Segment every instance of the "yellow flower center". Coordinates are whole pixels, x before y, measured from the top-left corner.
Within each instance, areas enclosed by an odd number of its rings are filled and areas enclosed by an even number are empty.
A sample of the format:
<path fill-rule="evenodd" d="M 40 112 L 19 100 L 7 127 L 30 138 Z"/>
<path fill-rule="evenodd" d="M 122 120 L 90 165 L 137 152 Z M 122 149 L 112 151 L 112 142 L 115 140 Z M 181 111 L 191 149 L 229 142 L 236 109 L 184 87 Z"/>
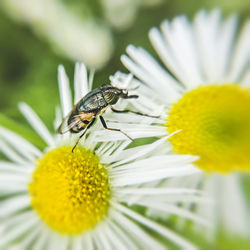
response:
<path fill-rule="evenodd" d="M 243 89 L 236 85 L 230 84 L 226 84 L 220 86 L 216 85 L 201 87 L 186 93 L 171 109 L 168 120 L 166 124 L 168 132 L 172 133 L 173 131 L 182 130 L 170 138 L 174 151 L 183 154 L 188 154 L 197 155 L 201 158 L 196 162 L 197 166 L 204 170 L 225 173 L 233 170 L 250 171 L 250 93 L 249 89 Z"/>
<path fill-rule="evenodd" d="M 43 158 L 39 160 L 38 166 L 34 172 L 32 181 L 29 185 L 29 191 L 32 198 L 32 206 L 39 215 L 43 221 L 53 229 L 63 234 L 78 234 L 86 230 L 93 228 L 107 213 L 109 207 L 110 193 L 110 188 L 108 174 L 104 165 L 100 164 L 98 157 L 88 150 L 78 146 L 72 154 L 72 147 L 68 146 L 64 146 L 48 152 Z"/>

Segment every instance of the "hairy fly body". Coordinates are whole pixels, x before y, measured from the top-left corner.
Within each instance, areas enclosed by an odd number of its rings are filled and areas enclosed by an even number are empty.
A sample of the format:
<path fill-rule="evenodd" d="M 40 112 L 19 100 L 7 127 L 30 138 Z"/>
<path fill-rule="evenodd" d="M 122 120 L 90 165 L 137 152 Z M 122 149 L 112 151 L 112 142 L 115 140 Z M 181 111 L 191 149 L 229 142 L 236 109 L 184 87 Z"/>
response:
<path fill-rule="evenodd" d="M 127 99 L 136 98 L 139 96 L 135 95 L 128 95 L 128 91 L 125 89 L 120 89 L 111 85 L 103 85 L 101 87 L 91 91 L 86 95 L 75 105 L 73 109 L 63 120 L 61 124 L 57 130 L 57 132 L 61 134 L 65 133 L 69 131 L 73 133 L 78 133 L 82 131 L 82 133 L 78 139 L 71 152 L 73 152 L 79 141 L 90 127 L 92 126 L 96 118 L 99 117 L 104 128 L 108 130 L 117 131 L 121 132 L 131 140 L 133 139 L 125 133 L 121 129 L 111 128 L 107 127 L 106 123 L 102 115 L 109 106 L 112 111 L 120 113 L 133 113 L 145 116 L 156 117 L 129 110 L 118 110 L 114 109 L 112 105 L 116 104 L 119 98 Z"/>

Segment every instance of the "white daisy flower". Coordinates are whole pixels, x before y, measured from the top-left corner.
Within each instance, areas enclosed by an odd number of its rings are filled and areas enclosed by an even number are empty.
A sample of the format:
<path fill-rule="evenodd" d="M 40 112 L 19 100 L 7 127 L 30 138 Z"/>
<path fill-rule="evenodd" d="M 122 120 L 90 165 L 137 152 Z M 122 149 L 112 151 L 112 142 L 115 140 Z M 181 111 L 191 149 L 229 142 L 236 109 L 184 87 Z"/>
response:
<path fill-rule="evenodd" d="M 212 173 L 206 179 L 206 189 L 218 200 L 218 205 L 215 210 L 204 208 L 199 212 L 209 214 L 216 221 L 222 221 L 227 229 L 242 234 L 248 232 L 249 219 L 239 181 L 239 176 L 235 174 L 228 176 L 222 175 L 238 171 L 247 173 L 250 169 L 250 156 L 249 151 L 250 143 L 250 92 L 249 88 L 250 84 L 250 23 L 249 19 L 244 25 L 236 40 L 237 28 L 237 16 L 233 15 L 222 21 L 221 11 L 217 9 L 210 12 L 200 11 L 195 17 L 193 22 L 189 21 L 186 16 L 178 16 L 172 22 L 165 20 L 161 25 L 161 29 L 152 28 L 149 34 L 152 44 L 162 61 L 163 66 L 141 47 L 136 47 L 131 45 L 127 47 L 128 56 L 124 54 L 121 58 L 123 64 L 140 80 L 133 80 L 132 84 L 141 86 L 136 90 L 142 98 L 130 103 L 136 110 L 154 113 L 163 111 L 161 121 L 154 122 L 153 129 L 161 132 L 165 129 L 164 136 L 180 131 L 167 140 L 165 146 L 172 149 L 169 153 L 186 154 L 200 156 L 195 165 L 206 172 Z M 113 81 L 123 84 L 128 77 L 120 72 L 113 77 Z M 192 180 L 190 184 L 195 187 L 203 179 L 203 175 Z"/>
<path fill-rule="evenodd" d="M 170 180 L 176 177 L 192 175 L 200 171 L 188 163 L 198 158 L 191 156 L 168 155 L 168 149 L 161 149 L 167 137 L 152 143 L 150 148 L 146 146 L 127 148 L 130 142 L 126 140 L 101 142 L 96 139 L 96 125 L 84 139 L 83 137 L 73 154 L 72 149 L 76 139 L 70 135 L 52 135 L 35 113 L 28 105 L 21 103 L 20 109 L 30 124 L 47 145 L 43 152 L 18 135 L 0 126 L 0 150 L 10 161 L 0 160 L 0 249 L 10 249 L 11 245 L 16 244 L 17 249 L 34 249 L 39 250 L 70 249 L 74 250 L 87 249 L 166 249 L 165 243 L 150 235 L 152 231 L 160 236 L 168 239 L 183 249 L 196 249 L 196 247 L 174 231 L 161 224 L 139 211 L 149 208 L 156 212 L 183 217 L 206 226 L 207 222 L 195 214 L 179 206 L 180 202 L 190 204 L 194 202 L 201 203 L 208 203 L 198 190 L 174 187 L 170 188 L 158 187 L 159 183 L 166 178 Z M 82 64 L 77 64 L 75 74 L 75 103 L 86 93 L 91 89 L 92 80 L 88 81 L 86 67 Z M 63 115 L 65 116 L 72 108 L 71 96 L 68 79 L 62 66 L 59 66 L 59 85 Z M 60 119 L 56 121 L 56 128 Z M 102 133 L 107 132 L 102 128 Z"/>

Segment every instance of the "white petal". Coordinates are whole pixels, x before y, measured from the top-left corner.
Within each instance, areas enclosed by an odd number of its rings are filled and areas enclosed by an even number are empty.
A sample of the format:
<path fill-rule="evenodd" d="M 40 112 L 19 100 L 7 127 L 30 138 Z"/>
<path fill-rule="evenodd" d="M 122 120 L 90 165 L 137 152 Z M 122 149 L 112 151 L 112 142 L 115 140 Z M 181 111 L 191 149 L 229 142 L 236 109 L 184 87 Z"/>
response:
<path fill-rule="evenodd" d="M 192 165 L 189 164 L 190 160 L 197 159 L 196 157 L 192 158 L 191 156 L 173 156 L 168 155 L 164 156 L 153 156 L 147 159 L 139 160 L 135 162 L 123 165 L 112 169 L 112 173 L 111 176 L 114 177 L 114 185 L 119 186 L 137 184 L 158 180 L 175 176 L 190 175 L 196 173 L 200 171 Z"/>
<path fill-rule="evenodd" d="M 31 229 L 29 233 L 24 238 L 20 243 L 18 243 L 19 250 L 20 249 L 30 249 L 30 247 L 31 243 L 32 243 L 38 238 L 39 238 L 42 232 L 42 229 L 40 224 L 35 224 Z"/>
<path fill-rule="evenodd" d="M 36 158 L 40 157 L 42 153 L 41 152 L 41 151 L 24 139 L 18 135 L 4 128 L 0 127 L 0 137 L 4 138 L 16 151 L 22 155 L 22 157 L 27 158 L 27 159 L 32 161 Z"/>
<path fill-rule="evenodd" d="M 124 244 L 118 236 L 115 230 L 113 230 L 111 226 L 107 223 L 106 227 L 101 231 L 101 234 L 105 234 L 105 236 L 108 240 L 112 247 L 112 249 L 119 249 L 123 250 L 130 249 L 128 244 Z"/>
<path fill-rule="evenodd" d="M 20 103 L 19 106 L 19 108 L 27 120 L 33 128 L 40 136 L 49 146 L 53 146 L 54 144 L 54 139 L 44 124 L 34 111 L 28 105 L 24 103 Z"/>
<path fill-rule="evenodd" d="M 112 245 L 111 247 L 109 240 L 108 239 L 103 232 L 101 231 L 105 229 L 103 228 L 102 227 L 100 231 L 100 227 L 97 233 L 96 231 L 95 234 L 93 236 L 95 240 L 96 246 L 97 244 L 97 249 L 109 250 L 112 249 Z"/>
<path fill-rule="evenodd" d="M 30 206 L 30 198 L 26 193 L 25 195 L 15 196 L 6 200 L 7 201 L 1 201 L 0 212 L 0 218 L 3 218 L 21 210 L 25 208 L 31 207 Z"/>
<path fill-rule="evenodd" d="M 222 23 L 222 26 L 219 34 L 217 40 L 218 40 L 217 49 L 217 56 L 213 59 L 216 61 L 217 79 L 215 76 L 216 82 L 216 83 L 220 83 L 218 82 L 224 83 L 228 81 L 229 63 L 231 59 L 232 55 L 233 45 L 236 33 L 237 26 L 238 22 L 237 23 L 238 19 L 236 15 L 232 15 L 226 20 Z"/>
<path fill-rule="evenodd" d="M 74 96 L 74 104 L 75 104 L 89 92 L 90 90 L 88 87 L 87 69 L 86 68 L 85 64 L 81 63 L 76 63 L 75 67 L 74 78 L 74 91 L 75 89 Z"/>
<path fill-rule="evenodd" d="M 135 249 L 164 249 L 158 241 L 147 233 L 135 223 L 131 220 L 125 216 L 118 210 L 120 212 L 114 211 L 112 211 L 114 218 L 113 220 L 118 224 L 120 228 L 125 229 L 126 227 L 125 233 L 136 242 L 137 248 Z M 114 204 L 116 209 L 116 205 L 119 206 L 118 204 Z"/>
<path fill-rule="evenodd" d="M 119 190 L 119 193 L 124 194 L 128 194 L 133 195 L 131 194 L 138 195 L 159 195 L 163 194 L 165 195 L 172 194 L 170 195 L 187 194 L 200 194 L 203 192 L 197 189 L 181 188 L 157 188 L 159 187 L 152 188 L 142 187 L 140 188 L 121 188 L 123 189 Z"/>
<path fill-rule="evenodd" d="M 29 162 L 18 154 L 7 144 L 2 141 L 0 141 L 0 152 L 2 152 L 7 158 L 15 163 L 19 164 L 21 166 L 29 165 Z"/>
<path fill-rule="evenodd" d="M 148 137 L 157 136 L 161 137 L 166 135 L 166 129 L 162 126 L 153 126 L 141 124 L 134 125 L 132 124 L 123 124 L 119 123 L 119 125 L 114 123 L 113 122 L 113 126 L 111 122 L 107 122 L 107 127 L 112 128 L 120 129 L 133 139 L 140 138 Z M 111 131 L 103 129 L 104 130 L 97 130 L 91 133 L 95 133 L 95 138 L 97 142 L 113 141 L 122 140 L 129 140 L 128 137 L 121 132 L 119 131 Z"/>
<path fill-rule="evenodd" d="M 72 237 L 72 244 L 71 249 L 74 250 L 82 250 L 83 243 L 82 242 L 82 237 L 80 236 L 76 237 Z"/>
<path fill-rule="evenodd" d="M 164 203 L 160 201 L 156 202 L 158 201 L 148 199 L 144 199 L 136 202 L 136 204 L 141 205 L 148 208 L 155 209 L 159 211 L 166 213 L 164 214 L 169 214 L 167 213 L 178 215 L 178 216 L 190 219 L 196 223 L 200 224 L 204 226 L 209 227 L 210 226 L 209 221 L 208 221 L 201 217 L 196 215 L 195 213 L 190 212 L 190 211 L 177 206 L 176 205 Z"/>
<path fill-rule="evenodd" d="M 244 87 L 248 87 L 249 89 L 250 85 L 250 69 L 248 69 L 242 79 L 241 86 Z"/>
<path fill-rule="evenodd" d="M 218 196 L 217 198 L 220 206 L 221 212 L 220 216 L 224 227 L 227 231 L 233 234 L 237 234 L 243 236 L 248 236 L 250 231 L 249 223 L 250 221 L 249 211 L 247 207 L 246 199 L 244 198 L 244 194 L 241 186 L 240 185 L 240 181 L 239 177 L 235 174 L 231 174 L 230 176 L 221 176 L 218 180 L 221 189 L 219 198 Z"/>
<path fill-rule="evenodd" d="M 166 40 L 166 49 L 168 49 L 168 53 L 171 53 L 176 62 L 178 66 L 178 70 L 174 72 L 177 77 L 182 80 L 182 81 L 188 89 L 196 88 L 202 81 L 203 83 L 203 78 L 202 73 L 200 68 L 200 64 L 197 52 L 195 48 L 195 40 L 193 34 L 192 28 L 186 17 L 180 16 L 174 19 L 171 24 L 167 21 L 163 22 L 161 27 Z"/>
<path fill-rule="evenodd" d="M 248 20 L 244 25 L 242 29 L 234 50 L 233 52 L 232 65 L 230 73 L 230 76 L 227 78 L 233 82 L 238 82 L 241 80 L 242 74 L 249 66 L 250 62 L 250 45 L 249 47 L 250 41 L 250 20 Z"/>
<path fill-rule="evenodd" d="M 67 236 L 62 237 L 61 235 L 57 234 L 54 232 L 52 232 L 50 236 L 51 236 L 48 242 L 48 250 L 56 250 L 54 249 L 66 250 L 68 249 L 69 241 L 69 237 Z"/>
<path fill-rule="evenodd" d="M 86 245 L 85 249 L 92 250 L 94 250 L 94 246 L 93 239 L 91 235 L 92 234 L 86 234 L 84 237 L 84 241 L 83 239 L 84 243 L 83 241 L 84 246 Z"/>
<path fill-rule="evenodd" d="M 119 204 L 112 203 L 112 206 L 118 210 L 119 211 L 125 214 L 135 220 L 139 223 L 160 234 L 172 241 L 184 249 L 190 250 L 197 249 L 196 247 L 184 239 L 165 227 L 162 226 L 153 221 L 152 221 L 133 211 Z"/>
<path fill-rule="evenodd" d="M 149 37 L 153 46 L 161 59 L 165 65 L 169 70 L 175 74 L 177 73 L 176 77 L 180 80 L 180 81 L 185 83 L 185 75 L 183 71 L 178 71 L 178 70 L 180 67 L 176 61 L 174 57 L 171 53 L 165 39 L 161 33 L 157 28 L 152 28 L 149 33 Z"/>
<path fill-rule="evenodd" d="M 216 9 L 209 13 L 204 12 L 206 11 L 200 11 L 195 17 L 194 24 L 195 37 L 198 43 L 197 43 L 199 51 L 203 71 L 208 82 L 212 82 L 216 79 L 217 75 L 216 76 L 217 68 L 217 64 L 216 60 L 218 51 L 216 42 L 218 38 L 219 32 L 219 26 L 221 17 L 221 13 L 219 9 Z"/>
<path fill-rule="evenodd" d="M 150 75 L 151 82 L 150 80 L 144 77 L 142 80 L 147 83 L 150 87 L 156 91 L 157 91 L 161 96 L 163 91 L 167 99 L 174 100 L 180 97 L 179 91 L 183 91 L 181 87 L 175 79 L 163 68 L 160 65 L 147 51 L 142 48 L 137 48 L 131 45 L 129 45 L 126 50 L 128 54 L 138 65 L 144 73 L 146 73 Z M 125 56 L 121 57 L 121 61 L 125 60 L 125 63 L 127 59 L 128 60 Z"/>
<path fill-rule="evenodd" d="M 58 78 L 60 97 L 63 114 L 64 117 L 71 111 L 72 107 L 72 100 L 71 93 L 70 89 L 69 82 L 67 75 L 66 75 L 64 67 L 61 65 L 59 65 L 58 70 Z"/>
<path fill-rule="evenodd" d="M 131 237 L 129 237 L 127 230 L 126 232 L 122 231 L 122 227 L 124 230 L 124 228 L 122 225 L 120 229 L 118 226 L 119 225 L 116 225 L 113 221 L 109 220 L 108 222 L 109 226 L 116 235 L 116 237 L 120 239 L 123 243 L 126 247 L 127 245 L 127 249 L 129 249 L 134 250 L 139 248 L 137 247 L 135 241 L 134 243 Z"/>
<path fill-rule="evenodd" d="M 36 217 L 32 217 L 25 221 L 25 223 L 18 224 L 9 232 L 2 238 L 0 240 L 0 247 L 4 246 L 13 241 L 17 239 L 28 231 L 38 223 L 38 221 Z"/>
<path fill-rule="evenodd" d="M 115 166 L 121 165 L 133 160 L 139 159 L 140 157 L 148 155 L 153 152 L 162 145 L 164 147 L 166 145 L 164 145 L 167 139 L 168 138 L 164 137 L 154 142 L 149 145 L 144 145 L 133 148 L 127 149 L 123 151 L 120 157 L 117 155 L 114 156 L 119 158 L 114 158 L 114 160 L 116 159 L 117 162 L 109 166 L 112 168 L 117 167 Z"/>
<path fill-rule="evenodd" d="M 95 71 L 94 69 L 91 69 L 89 73 L 88 89 L 89 91 L 92 90 L 93 86 L 94 77 Z"/>
<path fill-rule="evenodd" d="M 44 227 L 42 231 L 41 232 L 41 233 L 35 242 L 33 246 L 33 249 L 36 250 L 43 250 L 45 249 L 45 245 L 46 245 L 50 237 L 50 233 L 52 232 L 48 232 L 48 229 L 47 231 Z"/>

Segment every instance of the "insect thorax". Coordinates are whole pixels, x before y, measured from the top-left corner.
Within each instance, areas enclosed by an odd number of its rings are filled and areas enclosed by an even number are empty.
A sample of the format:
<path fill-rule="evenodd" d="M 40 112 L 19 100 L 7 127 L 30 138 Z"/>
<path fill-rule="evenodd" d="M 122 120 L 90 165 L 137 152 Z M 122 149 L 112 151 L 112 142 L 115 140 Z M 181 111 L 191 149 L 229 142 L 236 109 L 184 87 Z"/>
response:
<path fill-rule="evenodd" d="M 117 102 L 119 98 L 119 94 L 117 93 L 116 89 L 111 89 L 104 91 L 103 94 L 104 97 L 106 102 L 109 104 L 113 105 L 113 104 L 117 103 Z"/>
<path fill-rule="evenodd" d="M 85 96 L 85 98 L 83 98 L 81 102 L 80 102 L 78 107 L 80 111 L 86 111 L 88 112 L 97 111 L 107 106 L 108 104 L 104 98 L 101 92 L 102 91 L 94 91 L 89 95 Z"/>

